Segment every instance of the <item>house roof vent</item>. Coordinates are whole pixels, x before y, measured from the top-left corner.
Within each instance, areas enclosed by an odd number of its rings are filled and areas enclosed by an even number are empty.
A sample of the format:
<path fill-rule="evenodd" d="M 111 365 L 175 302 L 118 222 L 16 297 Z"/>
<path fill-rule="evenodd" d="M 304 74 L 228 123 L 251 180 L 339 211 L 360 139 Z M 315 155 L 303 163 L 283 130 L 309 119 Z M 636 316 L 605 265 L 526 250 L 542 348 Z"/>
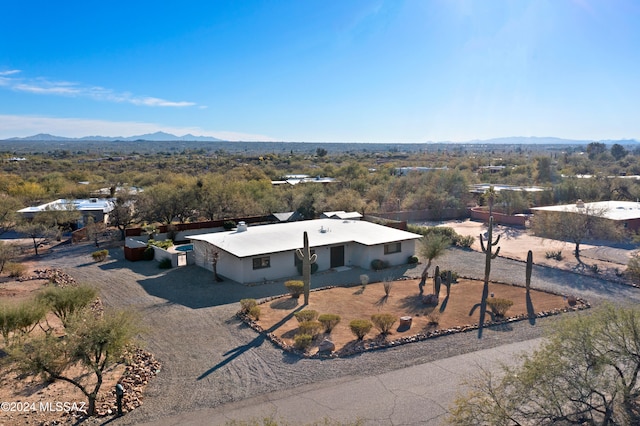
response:
<path fill-rule="evenodd" d="M 237 226 L 237 232 L 243 232 L 247 231 L 247 225 L 245 221 L 240 221 Z"/>

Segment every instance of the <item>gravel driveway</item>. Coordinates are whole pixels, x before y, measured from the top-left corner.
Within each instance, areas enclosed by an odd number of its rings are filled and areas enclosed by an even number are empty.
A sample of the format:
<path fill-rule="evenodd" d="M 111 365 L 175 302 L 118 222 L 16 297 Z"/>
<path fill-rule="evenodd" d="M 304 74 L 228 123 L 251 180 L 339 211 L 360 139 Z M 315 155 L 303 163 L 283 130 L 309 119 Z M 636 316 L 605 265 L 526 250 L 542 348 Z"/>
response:
<path fill-rule="evenodd" d="M 260 298 L 283 293 L 282 283 L 276 282 L 251 287 L 229 282 L 214 283 L 210 272 L 195 266 L 166 270 L 160 270 L 155 262 L 131 262 L 124 260 L 122 248 L 112 248 L 107 262 L 93 263 L 90 254 L 94 249 L 90 244 L 59 248 L 42 259 L 43 265 L 61 268 L 81 282 L 97 286 L 106 306 L 130 309 L 141 313 L 148 331 L 143 338 L 144 344 L 163 364 L 163 370 L 149 385 L 144 406 L 115 421 L 114 424 L 133 424 L 152 421 L 163 416 L 206 408 L 263 394 L 289 390 L 304 384 L 306 388 L 350 380 L 354 377 L 377 374 L 481 349 L 539 337 L 545 325 L 557 320 L 553 318 L 538 320 L 535 327 L 524 321 L 508 325 L 485 329 L 482 340 L 474 333 L 456 334 L 343 359 L 323 360 L 301 359 L 283 352 L 235 318 L 239 299 L 246 297 Z M 608 299 L 618 303 L 640 302 L 640 290 L 611 282 L 535 265 L 531 287 L 580 296 L 596 304 Z M 467 277 L 482 277 L 484 270 L 484 255 L 476 252 L 451 249 L 437 263 L 441 268 L 454 270 Z M 524 283 L 525 269 L 522 262 L 499 258 L 493 261 L 491 279 L 503 282 Z M 314 276 L 315 284 L 357 282 L 358 270 Z M 417 275 L 419 270 L 393 269 L 397 275 Z"/>

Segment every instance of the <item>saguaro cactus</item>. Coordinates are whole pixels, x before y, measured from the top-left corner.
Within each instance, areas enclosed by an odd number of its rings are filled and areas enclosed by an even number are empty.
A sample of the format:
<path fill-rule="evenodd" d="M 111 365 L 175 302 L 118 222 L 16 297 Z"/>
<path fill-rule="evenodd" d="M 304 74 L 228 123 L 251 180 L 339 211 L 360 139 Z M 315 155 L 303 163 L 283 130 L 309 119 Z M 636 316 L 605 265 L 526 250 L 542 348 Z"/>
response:
<path fill-rule="evenodd" d="M 533 251 L 529 250 L 527 255 L 526 272 L 526 279 L 525 283 L 526 287 L 526 292 L 529 293 L 530 289 L 530 285 L 532 273 L 532 268 L 533 264 L 532 257 L 532 252 Z"/>
<path fill-rule="evenodd" d="M 481 233 L 480 238 L 481 248 L 485 255 L 485 267 L 484 284 L 481 303 L 480 303 L 479 336 L 480 338 L 482 335 L 482 329 L 486 312 L 486 303 L 489 291 L 489 282 L 491 266 L 491 260 L 495 259 L 499 253 L 500 247 L 497 247 L 495 252 L 493 252 L 493 247 L 499 243 L 500 235 L 494 241 L 492 233 L 493 229 L 493 216 L 491 216 L 489 220 L 489 225 L 487 235 L 487 242 L 485 247 L 484 239 Z"/>
<path fill-rule="evenodd" d="M 434 285 L 433 292 L 435 295 L 439 297 L 441 286 L 442 281 L 440 275 L 440 271 L 439 266 L 436 266 L 434 274 Z"/>
<path fill-rule="evenodd" d="M 317 259 L 317 254 L 312 254 L 309 247 L 308 236 L 306 230 L 303 235 L 303 249 L 297 249 L 296 252 L 297 257 L 302 261 L 302 271 L 304 287 L 304 304 L 308 306 L 309 300 L 310 286 L 311 264 L 315 263 Z"/>

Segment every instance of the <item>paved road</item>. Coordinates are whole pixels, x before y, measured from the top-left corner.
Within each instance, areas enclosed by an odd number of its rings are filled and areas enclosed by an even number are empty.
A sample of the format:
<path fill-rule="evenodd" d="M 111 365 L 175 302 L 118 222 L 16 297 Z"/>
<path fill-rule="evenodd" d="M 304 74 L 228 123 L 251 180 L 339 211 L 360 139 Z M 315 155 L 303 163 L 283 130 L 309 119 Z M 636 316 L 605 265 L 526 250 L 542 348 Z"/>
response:
<path fill-rule="evenodd" d="M 275 420 L 284 419 L 288 424 L 297 425 L 317 422 L 321 425 L 326 420 L 343 423 L 361 421 L 366 425 L 440 425 L 448 413 L 447 408 L 450 402 L 454 400 L 464 381 L 480 367 L 494 368 L 502 363 L 513 364 L 517 354 L 535 349 L 543 339 L 534 339 L 435 361 L 391 372 L 365 377 L 344 377 L 340 379 L 269 394 L 216 408 L 181 414 L 157 420 L 146 425 L 222 425 L 230 421 L 249 421 L 271 416 Z"/>

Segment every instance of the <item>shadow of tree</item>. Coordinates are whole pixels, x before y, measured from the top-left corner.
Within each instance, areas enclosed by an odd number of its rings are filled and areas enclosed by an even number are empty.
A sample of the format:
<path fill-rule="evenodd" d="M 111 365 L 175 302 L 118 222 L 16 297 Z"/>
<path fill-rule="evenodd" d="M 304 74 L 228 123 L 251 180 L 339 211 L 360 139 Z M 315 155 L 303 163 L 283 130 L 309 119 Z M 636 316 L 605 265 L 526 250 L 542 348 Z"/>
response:
<path fill-rule="evenodd" d="M 228 356 L 228 357 L 201 374 L 196 380 L 199 381 L 205 378 L 217 370 L 223 367 L 249 350 L 261 346 L 266 339 L 267 334 L 272 333 L 292 318 L 293 318 L 295 313 L 303 309 L 304 306 L 300 306 L 297 308 L 271 327 L 258 334 L 258 336 L 248 343 L 237 347 L 223 354 L 223 356 Z"/>
<path fill-rule="evenodd" d="M 427 310 L 432 310 L 436 307 L 432 306 L 426 305 L 422 302 L 422 296 L 418 295 L 413 295 L 402 298 L 399 302 L 399 306 L 409 314 L 421 314 Z"/>

